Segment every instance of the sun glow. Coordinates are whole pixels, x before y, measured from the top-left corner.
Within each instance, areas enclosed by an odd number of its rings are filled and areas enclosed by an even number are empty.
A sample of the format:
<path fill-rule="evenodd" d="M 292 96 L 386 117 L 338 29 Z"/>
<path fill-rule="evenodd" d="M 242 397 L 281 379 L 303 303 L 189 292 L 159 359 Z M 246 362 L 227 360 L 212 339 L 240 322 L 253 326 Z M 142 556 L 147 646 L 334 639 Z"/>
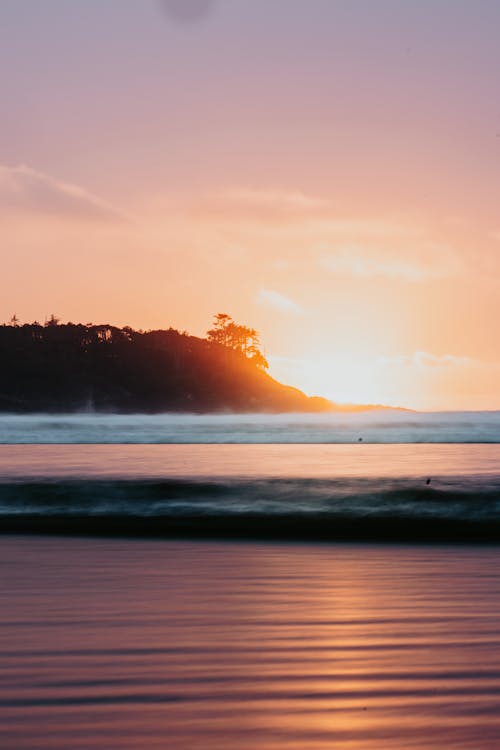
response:
<path fill-rule="evenodd" d="M 271 358 L 271 374 L 279 380 L 293 384 L 303 390 L 309 395 L 321 395 L 341 404 L 375 404 L 384 403 L 397 405 L 397 400 L 385 383 L 380 363 L 374 360 L 347 357 L 298 360 Z"/>
<path fill-rule="evenodd" d="M 328 390 L 330 397 L 340 403 L 379 403 L 384 400 L 384 394 L 377 382 L 378 378 L 376 365 L 372 363 L 345 359 L 335 361 L 330 372 L 330 384 Z"/>

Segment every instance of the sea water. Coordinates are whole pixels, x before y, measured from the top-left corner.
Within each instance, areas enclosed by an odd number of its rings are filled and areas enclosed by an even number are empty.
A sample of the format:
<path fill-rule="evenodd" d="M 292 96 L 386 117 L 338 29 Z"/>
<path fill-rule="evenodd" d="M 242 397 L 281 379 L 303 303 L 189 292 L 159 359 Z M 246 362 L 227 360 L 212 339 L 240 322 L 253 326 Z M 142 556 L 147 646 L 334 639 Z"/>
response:
<path fill-rule="evenodd" d="M 317 443 L 350 443 L 362 441 L 376 443 L 500 443 L 500 412 L 441 412 L 425 413 L 391 410 L 375 410 L 370 412 L 350 413 L 300 414 L 218 414 L 212 415 L 182 414 L 126 415 L 91 413 L 60 415 L 41 414 L 29 415 L 0 415 L 0 443 L 141 443 L 145 444 L 168 443 Z"/>
<path fill-rule="evenodd" d="M 122 533 L 267 538 L 295 538 L 472 541 L 500 540 L 500 412 L 423 414 L 404 412 L 373 412 L 365 414 L 292 415 L 37 415 L 0 417 L 0 516 L 3 531 L 86 532 L 105 534 Z"/>
<path fill-rule="evenodd" d="M 331 750 L 493 750 L 500 746 L 500 438 L 499 414 L 374 413 L 353 415 L 200 416 L 50 415 L 0 417 L 0 648 L 0 747 L 15 750 L 145 750 Z"/>

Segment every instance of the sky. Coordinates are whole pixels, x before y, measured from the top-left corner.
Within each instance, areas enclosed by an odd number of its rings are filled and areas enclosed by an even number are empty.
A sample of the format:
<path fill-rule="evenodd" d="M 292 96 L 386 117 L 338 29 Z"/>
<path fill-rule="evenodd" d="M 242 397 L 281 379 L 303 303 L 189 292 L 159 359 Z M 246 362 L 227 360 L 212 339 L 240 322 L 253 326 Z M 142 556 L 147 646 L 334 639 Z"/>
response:
<path fill-rule="evenodd" d="M 65 321 L 129 325 L 142 329 L 175 327 L 203 337 L 217 311 L 258 329 L 273 377 L 313 394 L 343 402 L 380 403 L 420 409 L 500 409 L 500 96 L 500 3 L 496 0 L 249 0 L 0 0 L 0 236 L 2 252 L 1 323 L 16 315 L 23 322 L 42 321 L 53 314 Z"/>

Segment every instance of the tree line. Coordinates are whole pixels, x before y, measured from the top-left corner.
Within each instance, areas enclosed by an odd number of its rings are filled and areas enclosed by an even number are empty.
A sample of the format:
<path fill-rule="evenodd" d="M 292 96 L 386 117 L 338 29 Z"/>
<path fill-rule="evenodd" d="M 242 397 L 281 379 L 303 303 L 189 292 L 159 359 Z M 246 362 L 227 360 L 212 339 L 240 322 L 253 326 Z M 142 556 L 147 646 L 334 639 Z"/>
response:
<path fill-rule="evenodd" d="M 206 338 L 199 338 L 173 328 L 144 331 L 104 324 L 61 323 L 53 314 L 43 325 L 37 322 L 21 324 L 16 315 L 0 328 L 0 412 L 53 411 L 57 412 L 89 409 L 124 412 L 192 411 L 197 412 L 230 411 L 315 411 L 327 409 L 329 403 L 321 399 L 310 399 L 298 390 L 278 383 L 266 373 L 268 364 L 260 345 L 258 333 L 254 329 L 238 324 L 227 314 L 218 312 Z"/>

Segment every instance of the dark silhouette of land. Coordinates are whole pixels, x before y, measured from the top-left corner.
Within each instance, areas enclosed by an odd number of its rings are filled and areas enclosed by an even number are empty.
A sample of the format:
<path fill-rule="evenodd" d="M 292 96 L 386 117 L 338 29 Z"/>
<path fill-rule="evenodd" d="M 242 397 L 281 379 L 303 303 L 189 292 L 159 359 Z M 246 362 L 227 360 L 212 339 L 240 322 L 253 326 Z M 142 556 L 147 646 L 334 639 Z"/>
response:
<path fill-rule="evenodd" d="M 266 373 L 267 363 L 260 349 L 256 330 L 237 325 L 228 315 L 219 314 L 206 340 L 173 329 L 141 331 L 107 325 L 60 324 L 54 316 L 44 325 L 35 323 L 20 325 L 15 315 L 9 324 L 0 326 L 0 412 L 64 412 L 88 409 L 111 412 L 283 412 L 287 411 L 308 412 L 330 411 L 336 408 L 332 402 L 318 397 L 308 397 L 298 389 L 281 384 Z"/>

